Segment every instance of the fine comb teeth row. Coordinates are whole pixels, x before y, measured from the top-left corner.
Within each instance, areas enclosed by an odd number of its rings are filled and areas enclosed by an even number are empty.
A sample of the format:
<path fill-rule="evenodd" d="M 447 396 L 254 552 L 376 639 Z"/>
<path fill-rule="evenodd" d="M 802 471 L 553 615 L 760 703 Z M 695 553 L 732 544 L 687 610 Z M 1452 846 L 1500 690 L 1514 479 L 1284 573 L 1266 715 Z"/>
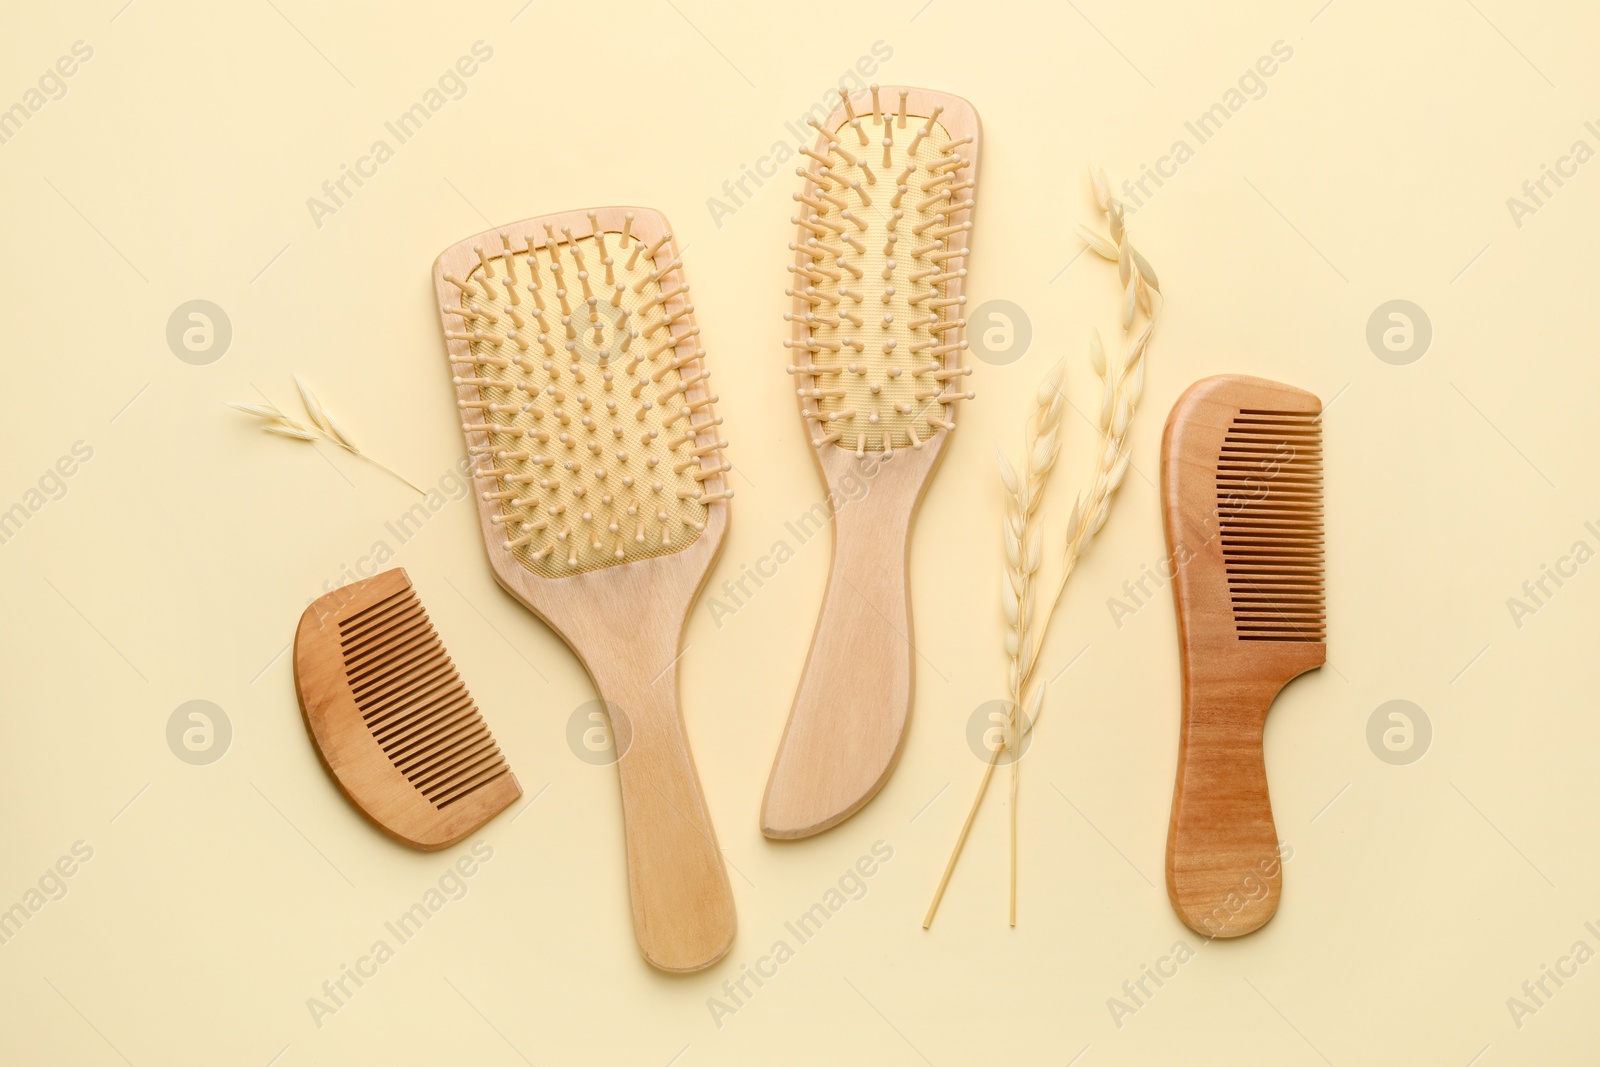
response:
<path fill-rule="evenodd" d="M 309 732 L 333 777 L 354 803 L 386 832 L 414 846 L 437 850 L 458 841 L 521 795 L 519 786 L 402 569 L 395 569 L 325 596 L 306 609 L 297 634 L 295 656 L 297 688 Z"/>
<path fill-rule="evenodd" d="M 1321 425 L 1320 415 L 1272 409 L 1242 409 L 1235 415 L 1221 446 L 1217 467 L 1217 499 L 1225 566 L 1238 637 L 1246 641 L 1318 641 L 1325 640 Z"/>
<path fill-rule="evenodd" d="M 874 85 L 870 114 L 858 114 L 842 90 L 840 122 L 808 122 L 820 135 L 817 148 L 802 147 L 812 164 L 795 172 L 807 183 L 794 197 L 801 211 L 790 220 L 801 228 L 792 273 L 793 337 L 784 344 L 804 357 L 788 369 L 798 377 L 803 416 L 813 425 L 816 445 L 835 443 L 858 454 L 921 447 L 939 431 L 954 429 L 950 405 L 973 394 L 950 389 L 949 382 L 971 373 L 959 363 L 965 349 L 962 282 L 975 181 L 971 167 L 976 135 L 953 137 L 939 121 L 947 106 L 934 103 L 920 122 L 907 116 L 909 89 L 898 89 L 898 110 L 891 110 Z"/>
<path fill-rule="evenodd" d="M 440 811 L 510 770 L 412 589 L 407 588 L 340 622 L 340 642 L 348 684 L 365 723 L 393 766 Z"/>
<path fill-rule="evenodd" d="M 460 408 L 478 477 L 490 483 L 481 496 L 499 503 L 492 522 L 504 532 L 503 544 L 526 568 L 546 577 L 557 577 L 678 551 L 704 531 L 708 506 L 733 494 L 719 483 L 725 467 L 715 429 L 722 419 L 697 415 L 717 398 L 692 395 L 708 377 L 697 342 L 686 352 L 678 347 L 698 335 L 698 327 L 673 328 L 693 315 L 677 256 L 656 267 L 657 254 L 672 238 L 665 232 L 648 243 L 632 232 L 633 214 L 629 212 L 620 233 L 607 234 L 592 210 L 580 232 L 547 221 L 518 241 L 501 231 L 496 247 L 473 246 L 478 263 L 467 277 L 443 276 L 457 291 L 458 305 L 445 308 L 448 340 L 468 342 L 467 359 L 452 358 Z"/>

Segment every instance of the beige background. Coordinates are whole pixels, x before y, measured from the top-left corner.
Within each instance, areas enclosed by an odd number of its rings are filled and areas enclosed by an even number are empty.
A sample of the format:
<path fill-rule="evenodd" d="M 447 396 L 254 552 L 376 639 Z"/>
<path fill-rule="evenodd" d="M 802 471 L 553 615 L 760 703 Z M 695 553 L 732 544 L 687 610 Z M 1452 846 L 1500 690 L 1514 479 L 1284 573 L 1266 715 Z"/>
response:
<path fill-rule="evenodd" d="M 0 39 L 0 107 L 8 107 L 80 39 L 94 54 L 0 151 L 0 271 L 8 334 L 0 508 L 16 503 L 80 439 L 94 454 L 0 551 L 7 734 L 0 758 L 0 906 L 10 906 L 80 840 L 94 855 L 0 952 L 0 1059 L 84 1064 L 597 1063 L 1574 1064 L 1594 1062 L 1600 964 L 1588 963 L 1518 1028 L 1505 1002 L 1600 924 L 1594 623 L 1600 566 L 1587 565 L 1519 628 L 1505 603 L 1600 522 L 1592 429 L 1600 164 L 1584 168 L 1518 228 L 1505 202 L 1600 120 L 1592 9 L 1488 0 L 1192 5 L 894 3 L 771 9 L 676 0 L 605 7 L 511 0 L 435 7 L 102 0 L 18 9 Z M 594 693 L 566 649 L 492 583 L 470 509 L 451 502 L 403 547 L 385 529 L 416 497 L 359 459 L 262 434 L 222 400 L 295 402 L 289 371 L 301 371 L 372 455 L 431 485 L 461 456 L 427 272 L 439 249 L 490 224 L 597 203 L 646 203 L 667 212 L 682 244 L 736 466 L 732 530 L 710 591 L 764 555 L 821 492 L 782 365 L 792 163 L 718 228 L 706 204 L 880 40 L 891 53 L 874 79 L 951 90 L 974 101 L 985 124 L 971 297 L 1015 302 L 1032 319 L 1032 348 L 1005 367 L 979 362 L 951 451 L 926 500 L 913 549 L 918 699 L 903 763 L 861 815 L 814 841 L 779 846 L 758 835 L 756 810 L 820 602 L 829 549 L 811 541 L 731 619 L 693 611 L 681 673 L 688 728 L 732 877 L 742 930 L 726 963 L 687 979 L 652 973 L 632 947 L 614 775 L 568 751 L 566 721 Z M 1327 417 L 1330 663 L 1279 699 L 1266 738 L 1278 828 L 1294 851 L 1277 920 L 1244 941 L 1203 946 L 1169 911 L 1161 874 L 1178 721 L 1176 641 L 1166 592 L 1117 628 L 1105 602 L 1164 553 L 1154 483 L 1161 420 L 1189 381 L 1228 370 L 1281 378 L 1335 399 Z M 1075 400 L 1089 407 L 1088 327 L 1113 328 L 1114 274 L 1070 235 L 1091 213 L 1084 163 L 1134 178 L 1281 39 L 1294 54 L 1129 224 L 1170 295 L 1133 434 L 1136 467 L 1044 654 L 1057 683 L 1023 769 L 1020 925 L 1005 926 L 1005 792 L 991 795 L 933 932 L 918 923 L 981 767 L 963 737 L 969 714 L 1001 689 L 997 440 L 1015 455 L 1031 389 L 1063 357 Z M 283 649 L 302 606 L 382 539 L 411 574 L 531 798 L 477 834 L 494 858 L 336 1014 L 314 1025 L 307 1003 L 467 851 L 417 855 L 385 840 L 340 799 L 307 746 Z M 494 57 L 320 229 L 305 205 L 479 39 Z M 706 1006 L 880 839 L 894 859 L 720 1029 Z M 1431 349 L 1408 367 L 1381 363 L 1364 340 L 1373 309 L 1396 297 L 1421 305 L 1435 329 Z M 192 698 L 216 702 L 233 723 L 231 748 L 209 767 L 181 763 L 165 742 L 169 715 Z M 196 297 L 226 309 L 234 340 L 219 362 L 192 367 L 167 348 L 168 315 Z M 1396 697 L 1423 707 L 1435 734 L 1423 760 L 1392 767 L 1368 750 L 1368 716 Z M 1198 954 L 1119 1028 L 1106 1001 L 1182 940 Z M 1055 489 L 1052 535 L 1091 462 L 1092 428 L 1075 416 Z"/>

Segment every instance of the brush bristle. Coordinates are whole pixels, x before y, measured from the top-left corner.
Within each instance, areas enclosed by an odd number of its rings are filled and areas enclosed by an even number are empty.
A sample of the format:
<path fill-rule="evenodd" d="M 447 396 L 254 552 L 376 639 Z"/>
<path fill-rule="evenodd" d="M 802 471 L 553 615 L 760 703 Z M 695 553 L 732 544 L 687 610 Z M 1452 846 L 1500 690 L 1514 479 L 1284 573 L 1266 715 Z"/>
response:
<path fill-rule="evenodd" d="M 339 637 L 347 683 L 369 731 L 396 770 L 436 809 L 445 810 L 510 771 L 413 590 L 408 586 L 339 622 Z"/>
<path fill-rule="evenodd" d="M 794 338 L 789 342 L 804 417 L 821 431 L 813 437 L 820 444 L 835 443 L 858 454 L 922 447 L 936 434 L 953 428 L 951 404 L 973 395 L 954 388 L 970 370 L 961 366 L 960 353 L 966 348 L 960 284 L 973 202 L 972 161 L 961 153 L 971 138 L 952 139 L 938 119 L 940 107 L 925 116 L 906 116 L 903 92 L 898 116 L 891 100 L 880 106 L 874 86 L 872 113 L 856 115 L 845 95 L 844 120 L 829 130 L 816 122 L 817 146 L 803 150 L 812 160 L 793 220 L 800 228 L 792 279 Z"/>
<path fill-rule="evenodd" d="M 1238 410 L 1223 441 L 1217 465 L 1216 485 L 1223 554 L 1236 631 L 1242 641 L 1325 641 L 1321 423 L 1319 414 L 1259 409 Z"/>
<path fill-rule="evenodd" d="M 483 500 L 499 502 L 492 520 L 518 562 L 541 577 L 560 577 L 676 552 L 693 543 L 705 528 L 708 507 L 733 495 L 723 487 L 724 464 L 705 370 L 679 261 L 668 234 L 651 243 L 631 234 L 632 215 L 621 231 L 604 231 L 592 212 L 584 234 L 547 225 L 519 240 L 500 233 L 496 247 L 476 247 L 479 263 L 466 279 L 444 276 L 458 290 L 460 307 L 447 309 L 447 339 L 468 341 L 469 366 L 453 358 L 457 384 L 472 398 L 459 401 Z"/>

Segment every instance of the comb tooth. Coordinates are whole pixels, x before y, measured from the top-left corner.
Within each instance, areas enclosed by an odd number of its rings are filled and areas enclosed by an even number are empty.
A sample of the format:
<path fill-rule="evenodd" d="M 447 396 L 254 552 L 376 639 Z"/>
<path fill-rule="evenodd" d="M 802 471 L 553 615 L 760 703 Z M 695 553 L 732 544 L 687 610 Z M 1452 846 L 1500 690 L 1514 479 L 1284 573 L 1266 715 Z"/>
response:
<path fill-rule="evenodd" d="M 485 783 L 504 773 L 507 769 L 503 756 L 496 750 L 460 769 L 448 778 L 432 783 L 428 790 L 435 805 L 442 808 Z"/>
<path fill-rule="evenodd" d="M 359 699 L 382 699 L 383 695 L 393 691 L 394 687 L 408 681 L 411 669 L 425 662 L 441 648 L 439 639 L 430 626 L 424 622 L 403 641 L 398 641 L 348 675 L 352 690 Z"/>
<path fill-rule="evenodd" d="M 454 793 L 457 786 L 496 766 L 503 759 L 491 739 L 487 748 L 477 747 L 452 754 L 448 761 L 427 769 L 425 774 L 413 774 L 411 780 L 414 787 L 436 805 L 444 798 Z"/>
<path fill-rule="evenodd" d="M 436 768 L 452 761 L 454 753 L 462 751 L 465 746 L 474 746 L 488 736 L 475 716 L 470 719 L 458 718 L 439 728 L 419 737 L 407 749 L 391 749 L 389 755 L 397 767 L 413 781 L 419 783 Z M 474 711 L 469 703 L 468 712 Z"/>
<path fill-rule="evenodd" d="M 357 694 L 365 716 L 373 727 L 389 718 L 402 707 L 409 703 L 411 696 L 429 690 L 454 672 L 453 665 L 435 636 L 433 644 L 421 650 L 426 654 L 420 658 L 413 657 L 410 662 L 395 661 L 386 670 L 383 684 L 365 687 Z"/>
<path fill-rule="evenodd" d="M 508 768 L 503 755 L 491 742 L 491 746 L 487 751 L 471 760 L 456 764 L 452 773 L 429 783 L 427 789 L 435 804 L 442 807 L 485 781 L 497 776 Z"/>
<path fill-rule="evenodd" d="M 479 788 L 485 783 L 496 778 L 507 770 L 503 758 L 497 752 L 490 758 L 479 762 L 450 779 L 431 784 L 427 792 L 430 800 L 441 809 Z"/>
<path fill-rule="evenodd" d="M 450 755 L 448 761 L 427 768 L 425 773 L 413 772 L 411 779 L 415 787 L 437 806 L 441 800 L 454 794 L 459 786 L 481 775 L 485 771 L 495 768 L 504 761 L 492 739 L 487 739 L 487 748 L 481 744 Z"/>
<path fill-rule="evenodd" d="M 369 704 L 364 716 L 374 737 L 385 743 L 398 733 L 415 724 L 418 713 L 443 706 L 452 698 L 451 694 L 459 687 L 464 693 L 464 687 L 447 658 L 444 663 L 432 669 L 414 686 L 389 698 L 383 705 Z"/>
<path fill-rule="evenodd" d="M 443 792 L 434 798 L 435 805 L 442 810 L 502 777 L 510 774 L 510 767 L 502 760 L 499 764 L 488 766 L 477 776 L 465 782 L 459 787 L 453 790 Z"/>
<path fill-rule="evenodd" d="M 345 647 L 360 640 L 375 629 L 384 625 L 386 620 L 391 619 L 398 613 L 409 611 L 415 600 L 413 593 L 408 589 L 392 595 L 365 609 L 356 616 L 340 623 L 340 644 Z"/>
<path fill-rule="evenodd" d="M 364 717 L 373 736 L 385 745 L 410 732 L 418 725 L 420 714 L 440 714 L 467 691 L 446 655 L 442 661 L 431 666 L 415 684 L 387 699 L 382 705 L 369 704 L 364 707 Z"/>
<path fill-rule="evenodd" d="M 430 644 L 437 644 L 437 638 L 426 621 L 414 625 L 402 637 L 363 654 L 364 658 L 358 662 L 354 657 L 347 658 L 347 681 L 358 697 L 378 699 L 380 690 L 373 688 L 387 679 L 394 680 L 399 670 L 415 661 L 419 654 L 427 655 Z"/>
<path fill-rule="evenodd" d="M 434 739 L 430 745 L 411 754 L 397 765 L 418 788 L 427 791 L 428 786 L 436 783 L 440 775 L 468 760 L 475 760 L 483 750 L 487 734 L 474 728 L 472 724 L 465 724 Z M 487 740 L 488 748 L 493 748 L 493 740 Z"/>
<path fill-rule="evenodd" d="M 436 792 L 462 776 L 464 772 L 479 764 L 497 758 L 498 750 L 486 733 L 468 731 L 450 739 L 448 744 L 417 763 L 406 775 L 423 792 Z"/>
<path fill-rule="evenodd" d="M 364 627 L 359 632 L 341 634 L 341 646 L 346 657 L 352 660 L 358 660 L 391 643 L 399 636 L 420 622 L 425 623 L 427 618 L 412 603 L 400 603 L 383 614 L 371 616 Z"/>
<path fill-rule="evenodd" d="M 346 645 L 344 649 L 347 665 L 352 672 L 358 674 L 375 659 L 384 656 L 405 643 L 429 625 L 426 615 L 419 612 L 406 612 L 393 617 L 381 628 L 370 631 L 369 635 Z"/>
<path fill-rule="evenodd" d="M 464 723 L 468 725 L 476 721 L 476 710 L 470 697 L 463 686 L 457 682 L 427 704 L 430 713 L 424 718 L 412 716 L 374 733 L 397 766 L 428 749 L 442 737 L 455 732 Z"/>
<path fill-rule="evenodd" d="M 355 612 L 340 621 L 341 632 L 345 633 L 361 625 L 365 619 L 393 604 L 397 600 L 405 598 L 414 597 L 414 590 L 408 586 L 375 601 L 370 605 Z"/>
<path fill-rule="evenodd" d="M 373 736 L 393 763 L 399 766 L 399 757 L 410 751 L 411 747 L 448 726 L 450 722 L 463 715 L 476 717 L 477 710 L 469 694 L 459 682 L 437 687 L 411 705 L 403 712 L 373 730 Z"/>

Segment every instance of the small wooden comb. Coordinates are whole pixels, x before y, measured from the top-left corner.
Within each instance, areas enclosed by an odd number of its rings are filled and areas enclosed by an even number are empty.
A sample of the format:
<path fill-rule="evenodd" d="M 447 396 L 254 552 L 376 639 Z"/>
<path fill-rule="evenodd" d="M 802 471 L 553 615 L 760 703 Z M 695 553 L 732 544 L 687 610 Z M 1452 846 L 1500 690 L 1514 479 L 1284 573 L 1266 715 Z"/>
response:
<path fill-rule="evenodd" d="M 1321 404 L 1315 395 L 1293 387 L 1253 377 L 1219 376 L 1196 382 L 1177 401 L 1167 421 L 1161 457 L 1165 535 L 1175 566 L 1174 583 L 1183 675 L 1182 729 L 1167 853 L 1167 884 L 1171 903 L 1185 924 L 1208 937 L 1233 937 L 1251 932 L 1269 921 L 1279 905 L 1282 876 L 1262 746 L 1266 714 L 1285 683 L 1325 661 L 1322 496 Z"/>
<path fill-rule="evenodd" d="M 304 611 L 294 640 L 295 684 L 306 725 L 318 755 L 345 796 L 380 829 L 401 842 L 423 850 L 439 850 L 458 843 L 516 800 L 522 791 L 433 628 L 404 570 L 396 568 L 320 597 Z"/>

